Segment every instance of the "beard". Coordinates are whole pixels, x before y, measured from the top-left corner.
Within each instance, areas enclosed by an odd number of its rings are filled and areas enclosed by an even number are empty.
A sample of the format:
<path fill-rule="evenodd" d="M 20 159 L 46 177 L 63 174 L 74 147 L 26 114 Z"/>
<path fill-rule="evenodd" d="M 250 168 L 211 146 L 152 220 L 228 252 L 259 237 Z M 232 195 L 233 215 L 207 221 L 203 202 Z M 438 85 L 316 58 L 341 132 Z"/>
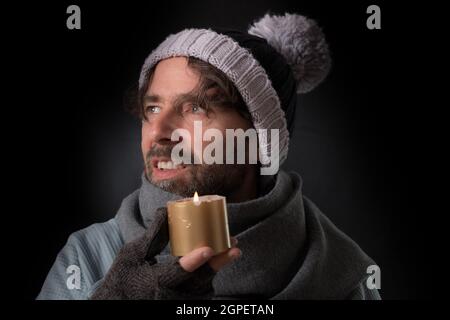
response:
<path fill-rule="evenodd" d="M 154 147 L 150 149 L 145 158 L 145 166 L 146 176 L 149 182 L 163 190 L 172 193 L 185 197 L 192 197 L 196 191 L 200 195 L 215 194 L 224 196 L 228 196 L 238 189 L 248 169 L 248 165 L 240 164 L 187 164 L 184 172 L 179 176 L 173 178 L 155 181 L 152 176 L 153 168 L 151 161 L 153 156 L 162 156 L 170 158 L 173 146 L 162 146 L 158 148 Z M 191 154 L 191 163 L 193 163 L 194 154 Z"/>

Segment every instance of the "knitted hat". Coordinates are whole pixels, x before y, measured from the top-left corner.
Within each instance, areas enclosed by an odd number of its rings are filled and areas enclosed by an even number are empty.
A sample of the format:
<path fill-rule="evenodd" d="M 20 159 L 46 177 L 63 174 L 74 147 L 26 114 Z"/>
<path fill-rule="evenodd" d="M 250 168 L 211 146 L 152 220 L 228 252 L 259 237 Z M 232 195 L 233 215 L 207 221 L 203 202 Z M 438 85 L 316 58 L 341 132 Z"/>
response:
<path fill-rule="evenodd" d="M 240 93 L 252 117 L 253 125 L 258 131 L 258 139 L 261 162 L 267 163 L 276 141 L 271 141 L 270 129 L 279 129 L 279 160 L 280 166 L 287 157 L 290 131 L 292 133 L 297 94 L 309 92 L 325 78 L 329 71 L 331 63 L 327 44 L 321 30 L 315 21 L 300 15 L 287 13 L 283 16 L 266 15 L 250 27 L 247 33 L 236 30 L 215 28 L 203 29 L 187 29 L 169 36 L 147 57 L 142 68 L 139 81 L 140 90 L 147 83 L 149 72 L 160 60 L 177 56 L 192 56 L 209 63 L 223 72 L 234 84 Z"/>

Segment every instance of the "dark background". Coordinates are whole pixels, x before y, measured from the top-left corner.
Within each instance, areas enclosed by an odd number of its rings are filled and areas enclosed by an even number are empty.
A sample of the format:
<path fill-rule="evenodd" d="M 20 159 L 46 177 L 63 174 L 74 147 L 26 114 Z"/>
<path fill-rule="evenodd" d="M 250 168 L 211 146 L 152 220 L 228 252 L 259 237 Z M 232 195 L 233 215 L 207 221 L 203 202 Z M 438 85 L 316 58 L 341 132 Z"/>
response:
<path fill-rule="evenodd" d="M 299 171 L 304 181 L 304 191 L 336 225 L 356 241 L 381 267 L 381 294 L 384 299 L 406 299 L 431 298 L 431 254 L 427 249 L 428 228 L 417 205 L 420 189 L 420 113 L 414 105 L 417 86 L 415 71 L 417 67 L 413 38 L 419 33 L 403 21 L 411 18 L 407 6 L 400 2 L 397 7 L 382 1 L 265 1 L 167 1 L 136 3 L 130 1 L 113 3 L 80 1 L 26 5 L 18 10 L 18 18 L 9 25 L 12 32 L 23 32 L 21 37 L 12 37 L 15 53 L 20 61 L 16 74 L 14 110 L 20 114 L 21 123 L 15 129 L 21 140 L 13 149 L 20 155 L 17 163 L 25 177 L 17 186 L 17 208 L 14 215 L 27 232 L 24 241 L 28 246 L 25 285 L 20 294 L 27 300 L 35 298 L 57 254 L 71 233 L 96 222 L 103 222 L 114 216 L 123 198 L 138 187 L 142 168 L 140 150 L 140 122 L 123 111 L 123 93 L 136 82 L 144 59 L 166 36 L 187 27 L 230 27 L 246 30 L 251 22 L 269 11 L 273 13 L 296 12 L 313 18 L 321 25 L 328 40 L 333 59 L 333 68 L 327 80 L 314 91 L 300 97 L 296 117 L 296 130 L 291 141 L 289 157 L 283 169 Z M 66 30 L 66 7 L 77 3 L 81 8 L 82 30 Z M 382 30 L 366 29 L 366 7 L 374 3 L 381 7 Z"/>

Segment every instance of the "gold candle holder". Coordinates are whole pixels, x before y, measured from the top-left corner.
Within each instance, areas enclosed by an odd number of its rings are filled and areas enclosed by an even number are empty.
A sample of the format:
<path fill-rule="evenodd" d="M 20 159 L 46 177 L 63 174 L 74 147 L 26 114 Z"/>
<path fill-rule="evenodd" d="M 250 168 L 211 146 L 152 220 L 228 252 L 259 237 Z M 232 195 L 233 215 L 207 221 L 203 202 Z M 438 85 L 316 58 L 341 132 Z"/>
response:
<path fill-rule="evenodd" d="M 169 230 L 171 253 L 175 256 L 183 256 L 195 249 L 204 246 L 208 246 L 213 249 L 215 254 L 225 251 L 231 247 L 231 243 L 229 235 L 226 201 L 226 197 L 215 195 L 207 195 L 199 197 L 196 192 L 194 197 L 173 201 L 167 203 Z"/>

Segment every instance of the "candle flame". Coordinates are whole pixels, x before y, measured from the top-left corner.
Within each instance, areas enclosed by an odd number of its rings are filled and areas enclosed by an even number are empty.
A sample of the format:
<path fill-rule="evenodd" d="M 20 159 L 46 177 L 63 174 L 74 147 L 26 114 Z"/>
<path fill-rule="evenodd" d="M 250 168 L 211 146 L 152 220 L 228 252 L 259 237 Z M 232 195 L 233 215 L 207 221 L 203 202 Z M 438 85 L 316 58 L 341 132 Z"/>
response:
<path fill-rule="evenodd" d="M 196 205 L 200 203 L 199 197 L 197 192 L 195 192 L 193 199 L 193 200 Z"/>

